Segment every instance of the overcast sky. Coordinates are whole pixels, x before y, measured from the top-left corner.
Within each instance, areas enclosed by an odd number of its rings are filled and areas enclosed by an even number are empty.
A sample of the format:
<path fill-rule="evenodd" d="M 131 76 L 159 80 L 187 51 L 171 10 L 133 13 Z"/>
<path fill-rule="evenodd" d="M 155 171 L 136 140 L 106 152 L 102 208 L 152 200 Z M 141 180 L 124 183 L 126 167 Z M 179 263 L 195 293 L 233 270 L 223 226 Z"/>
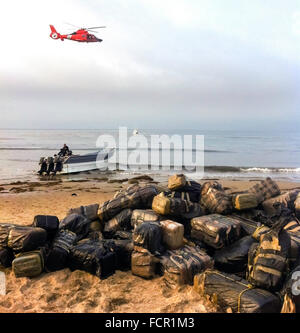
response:
<path fill-rule="evenodd" d="M 1 34 L 0 79 L 0 128 L 115 128 L 120 125 L 132 128 L 181 128 L 190 129 L 274 128 L 296 129 L 300 124 L 300 0 L 294 0 L 131 0 L 51 0 L 47 1 L 29 0 L 10 0 L 1 2 L 0 18 Z M 103 43 L 88 44 L 50 39 L 50 24 L 54 24 L 60 33 L 67 33 L 73 30 L 66 22 L 81 26 L 107 25 L 106 29 L 99 29 L 98 37 L 103 38 Z"/>

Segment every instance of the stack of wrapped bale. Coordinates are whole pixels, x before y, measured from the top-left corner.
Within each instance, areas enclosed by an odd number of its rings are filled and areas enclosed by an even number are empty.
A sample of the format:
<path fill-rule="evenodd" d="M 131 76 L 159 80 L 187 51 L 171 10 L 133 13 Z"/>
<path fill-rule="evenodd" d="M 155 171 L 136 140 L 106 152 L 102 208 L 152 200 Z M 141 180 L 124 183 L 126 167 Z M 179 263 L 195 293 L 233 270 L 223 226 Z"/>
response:
<path fill-rule="evenodd" d="M 172 288 L 185 284 L 194 284 L 195 289 L 202 294 L 208 295 L 223 309 L 231 308 L 232 312 L 279 312 L 282 305 L 282 312 L 300 312 L 299 299 L 292 291 L 299 270 L 300 236 L 300 223 L 298 219 L 300 209 L 299 190 L 294 190 L 281 193 L 278 186 L 272 179 L 268 178 L 255 185 L 246 192 L 229 196 L 218 182 L 205 182 L 202 186 L 198 183 L 187 179 L 184 175 L 175 175 L 169 178 L 168 191 L 149 185 L 144 186 L 134 185 L 124 190 L 117 192 L 113 199 L 106 202 L 100 206 L 96 204 L 74 208 L 68 211 L 67 216 L 60 222 L 57 217 L 40 215 L 35 217 L 32 226 L 22 227 L 11 224 L 0 224 L 0 264 L 6 267 L 12 266 L 17 277 L 29 277 L 36 276 L 44 271 L 54 271 L 68 267 L 72 270 L 78 269 L 86 271 L 103 279 L 119 270 L 131 269 L 132 274 L 148 279 L 160 274 L 168 287 Z"/>

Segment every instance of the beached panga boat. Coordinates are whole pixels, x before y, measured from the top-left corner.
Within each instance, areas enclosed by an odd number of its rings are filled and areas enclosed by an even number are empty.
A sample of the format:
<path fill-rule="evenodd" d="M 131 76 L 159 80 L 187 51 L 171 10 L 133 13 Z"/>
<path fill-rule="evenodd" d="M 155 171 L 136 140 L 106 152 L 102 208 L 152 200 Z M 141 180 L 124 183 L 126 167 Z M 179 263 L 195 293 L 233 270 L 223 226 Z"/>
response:
<path fill-rule="evenodd" d="M 83 172 L 106 168 L 108 160 L 114 153 L 114 149 L 101 149 L 100 151 L 92 153 L 81 155 L 71 155 L 62 157 L 56 155 L 53 157 L 44 158 L 46 157 L 41 157 L 39 163 L 41 169 L 37 172 L 41 175 L 46 174 L 48 175 L 53 174 L 69 174 Z"/>

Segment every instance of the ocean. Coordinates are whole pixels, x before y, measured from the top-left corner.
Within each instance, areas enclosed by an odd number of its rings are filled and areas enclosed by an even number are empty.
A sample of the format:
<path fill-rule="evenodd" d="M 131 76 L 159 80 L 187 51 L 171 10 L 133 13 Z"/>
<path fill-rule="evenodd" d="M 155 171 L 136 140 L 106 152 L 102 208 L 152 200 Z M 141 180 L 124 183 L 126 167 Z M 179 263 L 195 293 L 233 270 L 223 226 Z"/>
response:
<path fill-rule="evenodd" d="M 169 136 L 176 134 L 180 136 L 187 135 L 204 135 L 204 178 L 249 179 L 256 179 L 269 176 L 283 180 L 300 181 L 300 133 L 261 131 L 231 131 L 227 130 L 221 131 L 183 130 L 145 130 L 139 129 L 139 133 L 143 134 L 149 141 L 152 134 L 160 135 L 165 134 Z M 112 130 L 0 130 L 0 179 L 2 183 L 13 181 L 38 179 L 36 173 L 39 168 L 38 163 L 41 156 L 54 156 L 65 142 L 75 154 L 84 154 L 97 151 L 96 142 L 99 135 L 109 134 L 117 140 L 118 136 L 118 129 Z M 140 167 L 134 172 L 164 174 L 169 172 L 164 170 L 149 171 Z M 203 153 L 193 147 L 193 155 Z M 128 130 L 128 136 L 132 135 L 132 130 Z M 95 175 L 102 173 L 96 170 Z"/>

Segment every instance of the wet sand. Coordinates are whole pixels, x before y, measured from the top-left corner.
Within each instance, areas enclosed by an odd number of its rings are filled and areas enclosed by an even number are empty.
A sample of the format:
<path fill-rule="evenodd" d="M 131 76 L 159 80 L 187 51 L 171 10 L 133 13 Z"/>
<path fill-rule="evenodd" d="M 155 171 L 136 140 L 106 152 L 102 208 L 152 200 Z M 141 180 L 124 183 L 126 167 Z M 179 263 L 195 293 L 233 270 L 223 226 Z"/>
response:
<path fill-rule="evenodd" d="M 7 296 L 0 296 L 0 312 L 123 312 L 157 312 L 184 313 L 215 312 L 216 308 L 205 298 L 198 295 L 191 286 L 185 286 L 176 290 L 172 290 L 166 287 L 161 277 L 150 280 L 146 280 L 132 275 L 130 271 L 126 272 L 117 271 L 115 275 L 103 280 L 85 272 L 79 271 L 72 272 L 68 269 L 50 273 L 45 273 L 35 278 L 16 278 L 10 269 L 5 269 L 7 284 Z M 100 204 L 111 198 L 116 191 L 129 185 L 125 178 L 122 182 L 111 182 L 107 180 L 72 181 L 57 181 L 12 183 L 7 185 L 0 185 L 0 222 L 8 222 L 23 225 L 30 225 L 35 215 L 42 214 L 55 215 L 62 219 L 70 208 L 74 207 L 96 203 Z M 229 193 L 243 191 L 253 185 L 255 181 L 247 181 L 221 180 L 222 185 L 226 188 Z M 281 190 L 300 188 L 300 183 L 284 182 L 278 182 Z M 166 181 L 158 185 L 166 187 Z"/>

